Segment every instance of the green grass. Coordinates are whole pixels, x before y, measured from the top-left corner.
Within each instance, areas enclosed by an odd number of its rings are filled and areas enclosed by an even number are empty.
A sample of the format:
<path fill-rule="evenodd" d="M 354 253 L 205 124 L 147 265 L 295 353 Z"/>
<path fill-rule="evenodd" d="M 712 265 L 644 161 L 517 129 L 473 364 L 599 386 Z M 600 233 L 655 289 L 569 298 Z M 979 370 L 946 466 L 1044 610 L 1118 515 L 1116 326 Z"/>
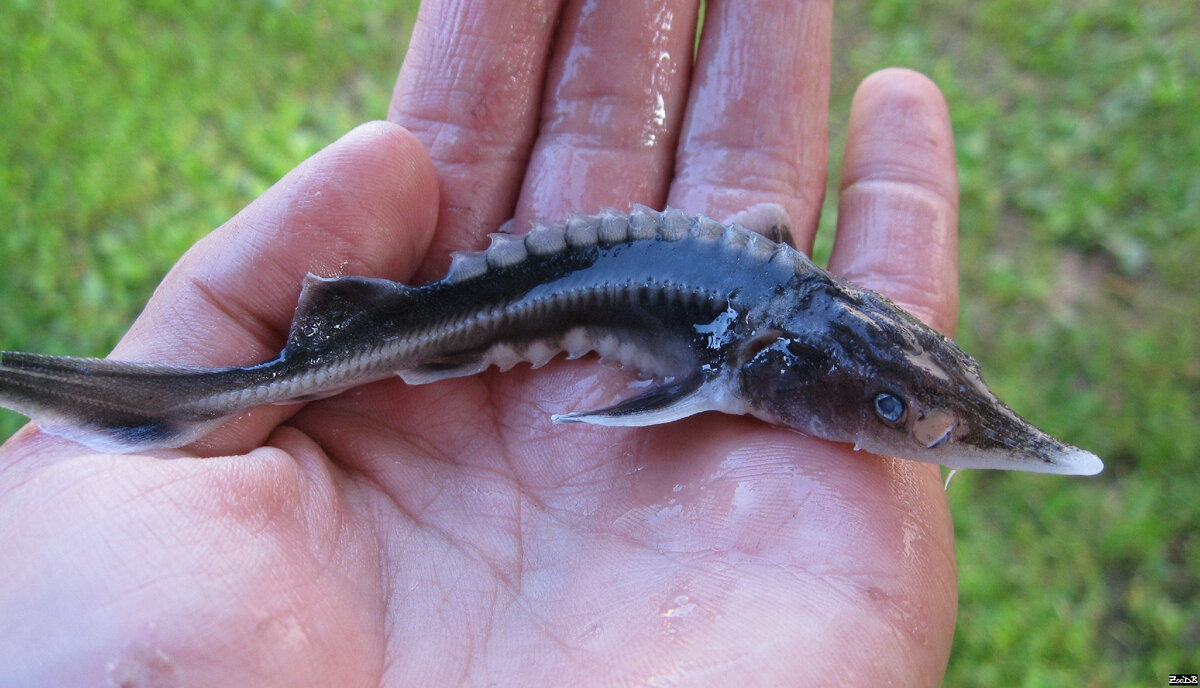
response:
<path fill-rule="evenodd" d="M 0 18 L 0 208 L 6 226 L 0 236 L 0 253 L 7 269 L 0 271 L 0 293 L 8 306 L 0 314 L 0 342 L 5 347 L 67 353 L 105 353 L 115 342 L 163 274 L 188 245 L 233 214 L 300 161 L 363 120 L 383 116 L 415 11 L 415 1 L 384 10 L 369 2 L 288 3 L 268 2 L 178 4 L 113 2 L 8 3 Z M 7 417 L 3 430 L 15 427 Z"/>
<path fill-rule="evenodd" d="M 1163 685 L 1169 672 L 1195 671 L 1200 641 L 1200 504 L 1194 474 L 1200 449 L 1200 216 L 1200 50 L 1200 3 L 1177 1 L 1141 5 L 1113 0 L 928 2 L 850 0 L 837 4 L 833 95 L 834 175 L 851 93 L 858 81 L 876 68 L 902 64 L 928 73 L 943 87 L 951 106 L 961 164 L 963 293 L 961 343 L 981 360 L 991 382 L 1012 405 L 1051 431 L 1108 459 L 1106 473 L 1089 479 L 969 472 L 956 478 L 949 495 L 956 522 L 961 579 L 960 618 L 946 684 L 958 686 Z M 0 295 L 0 348 L 101 355 L 113 345 L 171 263 L 196 239 L 226 219 L 297 163 L 362 120 L 383 116 L 414 12 L 413 1 L 382 9 L 369 2 L 166 3 L 11 2 L 0 13 Z M 19 426 L 17 416 L 0 414 L 0 438 Z M 833 227 L 833 186 L 824 227 Z"/>

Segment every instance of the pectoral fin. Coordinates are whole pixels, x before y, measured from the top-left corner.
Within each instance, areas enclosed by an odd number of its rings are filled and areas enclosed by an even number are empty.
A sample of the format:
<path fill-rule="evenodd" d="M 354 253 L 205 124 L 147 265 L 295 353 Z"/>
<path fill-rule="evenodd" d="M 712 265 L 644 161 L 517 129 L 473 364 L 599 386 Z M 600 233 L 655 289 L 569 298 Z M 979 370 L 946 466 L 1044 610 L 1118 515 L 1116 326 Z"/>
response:
<path fill-rule="evenodd" d="M 595 410 L 553 415 L 552 420 L 557 423 L 578 422 L 607 426 L 640 427 L 667 423 L 709 410 L 724 410 L 713 393 L 717 383 L 706 380 L 705 376 L 696 375 L 680 381 L 659 385 L 644 393 L 611 406 Z"/>

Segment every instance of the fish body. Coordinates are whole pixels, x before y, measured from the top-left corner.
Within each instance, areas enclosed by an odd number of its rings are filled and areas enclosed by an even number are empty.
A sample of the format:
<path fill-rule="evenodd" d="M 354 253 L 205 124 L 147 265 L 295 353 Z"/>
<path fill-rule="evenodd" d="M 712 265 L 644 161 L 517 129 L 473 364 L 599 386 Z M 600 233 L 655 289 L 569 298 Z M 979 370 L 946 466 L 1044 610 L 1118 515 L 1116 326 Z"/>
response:
<path fill-rule="evenodd" d="M 797 250 L 736 224 L 724 224 L 672 210 L 660 212 L 637 206 L 632 212 L 574 216 L 562 224 L 536 227 L 525 235 L 494 234 L 487 250 L 456 254 L 445 278 L 419 287 L 364 277 L 306 278 L 286 345 L 275 359 L 253 366 L 212 368 L 3 352 L 0 356 L 0 404 L 32 417 L 42 429 L 108 452 L 181 446 L 204 435 L 229 417 L 256 406 L 314 399 L 395 374 L 417 385 L 527 362 L 537 368 L 564 351 L 571 359 L 593 352 L 659 381 L 652 389 L 608 408 L 557 415 L 555 421 L 645 427 L 708 411 L 748 414 L 816 436 L 883 454 L 965 468 L 990 468 L 1091 475 L 1103 469 L 1099 458 L 1048 436 L 1012 412 L 983 383 L 977 363 L 951 342 L 882 296 L 823 271 Z"/>

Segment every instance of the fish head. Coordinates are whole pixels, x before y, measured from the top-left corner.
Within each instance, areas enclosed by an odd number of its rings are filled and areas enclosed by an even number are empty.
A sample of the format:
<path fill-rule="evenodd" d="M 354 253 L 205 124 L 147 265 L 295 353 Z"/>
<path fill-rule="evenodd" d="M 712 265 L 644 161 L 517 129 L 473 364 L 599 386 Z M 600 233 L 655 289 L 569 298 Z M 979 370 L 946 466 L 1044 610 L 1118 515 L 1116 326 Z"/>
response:
<path fill-rule="evenodd" d="M 817 437 L 846 443 L 874 453 L 946 465 L 953 468 L 983 468 L 1080 475 L 1097 474 L 1104 466 L 1097 456 L 1057 440 L 1014 413 L 984 383 L 978 363 L 955 344 L 878 293 L 832 279 L 808 290 L 787 310 L 782 309 L 742 345 L 738 353 L 740 391 L 754 415 Z"/>

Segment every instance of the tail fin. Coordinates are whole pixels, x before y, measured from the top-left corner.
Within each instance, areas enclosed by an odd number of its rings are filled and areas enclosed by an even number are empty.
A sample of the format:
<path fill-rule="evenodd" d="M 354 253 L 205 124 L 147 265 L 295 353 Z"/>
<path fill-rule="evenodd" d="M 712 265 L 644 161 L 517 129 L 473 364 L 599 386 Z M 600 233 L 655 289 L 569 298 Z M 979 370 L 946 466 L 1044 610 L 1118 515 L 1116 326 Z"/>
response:
<path fill-rule="evenodd" d="M 231 377 L 244 377 L 245 368 L 214 368 L 136 363 L 104 359 L 64 357 L 2 351 L 0 355 L 0 405 L 28 416 L 44 431 L 65 437 L 101 451 L 129 452 L 155 447 L 179 447 L 202 436 L 239 408 L 219 408 L 214 404 L 196 403 L 199 397 L 209 396 L 229 386 Z"/>
<path fill-rule="evenodd" d="M 354 277 L 323 279 L 310 275 L 306 280 L 286 348 L 276 359 L 255 366 L 214 368 L 128 362 L 105 359 L 50 356 L 0 351 L 0 404 L 32 418 L 42 430 L 79 442 L 97 450 L 121 452 L 181 446 L 201 437 L 229 416 L 258 405 L 315 399 L 390 373 L 378 370 L 356 378 L 352 369 L 302 375 L 305 364 L 376 339 L 379 316 L 403 310 L 410 297 L 410 288 L 384 280 Z"/>

